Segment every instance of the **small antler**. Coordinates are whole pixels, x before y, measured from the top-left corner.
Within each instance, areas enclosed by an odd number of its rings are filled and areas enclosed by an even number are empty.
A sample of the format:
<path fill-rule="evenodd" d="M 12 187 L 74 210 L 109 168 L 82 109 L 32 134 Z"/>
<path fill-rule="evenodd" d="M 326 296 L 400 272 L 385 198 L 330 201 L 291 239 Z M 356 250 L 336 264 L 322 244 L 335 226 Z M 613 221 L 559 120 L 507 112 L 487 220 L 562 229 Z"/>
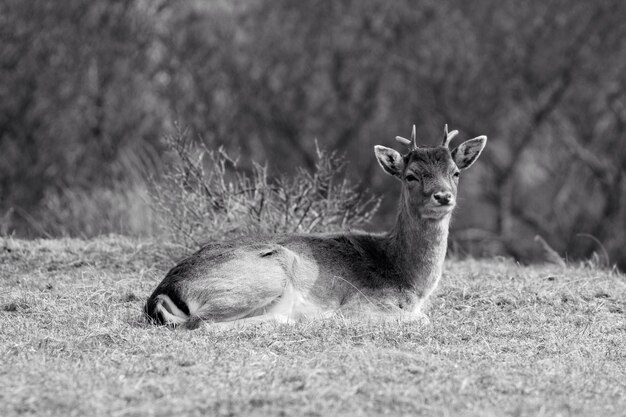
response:
<path fill-rule="evenodd" d="M 453 130 L 452 132 L 448 132 L 448 126 L 449 125 L 445 124 L 444 131 L 444 139 L 442 143 L 443 148 L 444 147 L 448 147 L 450 142 L 459 132 L 458 130 Z"/>
<path fill-rule="evenodd" d="M 414 124 L 412 130 L 411 140 L 405 138 L 400 136 L 396 136 L 396 140 L 400 143 L 409 146 L 411 150 L 416 149 L 417 149 L 416 134 L 416 127 Z"/>
<path fill-rule="evenodd" d="M 400 136 L 396 136 L 395 140 L 402 144 L 407 146 L 411 144 L 411 142 L 410 140 Z"/>

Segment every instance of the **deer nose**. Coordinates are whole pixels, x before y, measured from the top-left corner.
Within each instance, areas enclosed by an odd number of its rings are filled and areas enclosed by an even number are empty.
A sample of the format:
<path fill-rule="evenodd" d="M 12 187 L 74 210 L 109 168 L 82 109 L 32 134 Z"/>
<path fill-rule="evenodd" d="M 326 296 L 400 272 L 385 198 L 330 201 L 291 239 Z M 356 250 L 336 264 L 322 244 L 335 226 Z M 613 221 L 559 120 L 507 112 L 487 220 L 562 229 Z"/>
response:
<path fill-rule="evenodd" d="M 452 200 L 453 197 L 451 192 L 445 191 L 447 192 L 438 192 L 434 194 L 433 195 L 434 200 L 440 204 L 441 205 L 449 205 Z"/>

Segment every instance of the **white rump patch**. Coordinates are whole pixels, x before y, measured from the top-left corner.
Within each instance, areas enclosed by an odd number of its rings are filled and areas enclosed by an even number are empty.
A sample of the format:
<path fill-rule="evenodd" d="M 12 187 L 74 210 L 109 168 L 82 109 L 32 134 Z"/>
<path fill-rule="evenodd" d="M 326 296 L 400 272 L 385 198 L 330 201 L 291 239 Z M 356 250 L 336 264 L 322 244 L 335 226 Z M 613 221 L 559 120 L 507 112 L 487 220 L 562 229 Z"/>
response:
<path fill-rule="evenodd" d="M 157 295 L 157 301 L 156 310 L 160 313 L 164 320 L 168 324 L 180 324 L 185 323 L 188 319 L 188 315 L 186 314 L 178 308 L 168 295 L 162 294 Z"/>

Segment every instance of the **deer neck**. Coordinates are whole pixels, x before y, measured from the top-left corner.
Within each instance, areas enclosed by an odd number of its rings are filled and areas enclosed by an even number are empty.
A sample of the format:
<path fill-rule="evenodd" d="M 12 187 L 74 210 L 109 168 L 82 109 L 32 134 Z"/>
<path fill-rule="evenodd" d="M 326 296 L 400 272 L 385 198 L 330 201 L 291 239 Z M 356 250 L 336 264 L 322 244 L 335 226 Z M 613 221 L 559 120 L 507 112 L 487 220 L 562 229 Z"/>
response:
<path fill-rule="evenodd" d="M 413 288 L 418 296 L 425 298 L 435 289 L 441 275 L 447 247 L 448 230 L 451 215 L 447 215 L 439 220 L 419 218 L 408 214 L 403 204 L 399 211 L 396 224 L 388 236 L 389 248 L 391 255 L 399 269 L 400 274 L 409 286 Z"/>

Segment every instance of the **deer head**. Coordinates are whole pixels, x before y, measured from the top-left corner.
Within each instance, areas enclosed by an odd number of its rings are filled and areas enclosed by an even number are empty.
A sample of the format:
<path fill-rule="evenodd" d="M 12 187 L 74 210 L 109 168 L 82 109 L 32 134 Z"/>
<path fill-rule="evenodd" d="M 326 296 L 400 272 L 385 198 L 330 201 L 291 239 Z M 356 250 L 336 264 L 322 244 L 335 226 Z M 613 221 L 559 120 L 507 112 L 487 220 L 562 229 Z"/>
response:
<path fill-rule="evenodd" d="M 399 179 L 402 183 L 401 209 L 410 216 L 417 219 L 440 220 L 449 215 L 455 207 L 458 183 L 461 171 L 472 165 L 481 153 L 486 143 L 487 137 L 481 136 L 465 141 L 453 150 L 449 150 L 449 143 L 459 132 L 455 130 L 449 133 L 446 125 L 444 129 L 444 138 L 442 144 L 437 147 L 418 147 L 416 140 L 416 133 L 414 124 L 411 141 L 399 136 L 395 139 L 401 143 L 409 146 L 409 151 L 404 155 L 393 149 L 382 146 L 375 146 L 375 153 L 378 161 L 385 172 Z"/>

